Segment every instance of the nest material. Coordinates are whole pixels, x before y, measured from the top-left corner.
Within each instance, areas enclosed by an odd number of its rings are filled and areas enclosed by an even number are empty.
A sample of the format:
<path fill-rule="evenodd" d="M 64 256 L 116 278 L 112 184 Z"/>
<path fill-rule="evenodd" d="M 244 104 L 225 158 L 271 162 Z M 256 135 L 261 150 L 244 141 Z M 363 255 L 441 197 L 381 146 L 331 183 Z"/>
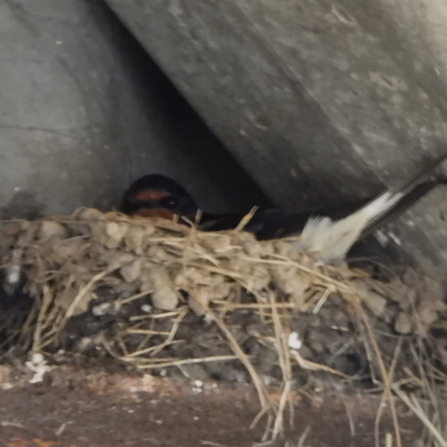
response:
<path fill-rule="evenodd" d="M 128 312 L 113 335 L 100 340 L 111 354 L 140 368 L 159 367 L 164 365 L 239 359 L 250 374 L 257 387 L 264 410 L 273 412 L 273 436 L 282 430 L 282 415 L 293 379 L 294 365 L 311 371 L 320 370 L 338 373 L 326 364 L 307 359 L 301 353 L 300 348 L 305 341 L 302 333 L 294 332 L 292 321 L 295 315 L 317 315 L 329 298 L 349 317 L 364 343 L 372 376 L 380 377 L 390 398 L 391 386 L 389 372 L 393 367 L 394 350 L 398 348 L 398 342 L 381 347 L 372 327 L 380 328 L 385 323 L 399 334 L 416 336 L 415 345 L 420 347 L 420 339 L 426 340 L 429 329 L 445 309 L 442 291 L 436 283 L 409 270 L 400 278 L 395 276 L 387 283 L 374 280 L 363 271 L 349 269 L 346 265 L 328 266 L 320 263 L 317 253 L 304 253 L 296 250 L 285 240 L 258 242 L 251 234 L 238 230 L 216 233 L 199 232 L 192 226 L 156 219 L 129 218 L 117 213 L 104 214 L 94 209 L 80 209 L 69 217 L 56 217 L 33 221 L 2 222 L 0 253 L 5 270 L 6 286 L 10 288 L 19 283 L 19 272 L 26 274 L 26 291 L 35 298 L 34 306 L 22 328 L 19 340 L 26 346 L 31 346 L 34 352 L 57 349 L 63 330 L 72 318 L 90 311 L 95 315 L 116 315 L 126 306 L 150 296 L 152 308 L 146 303 Z M 274 349 L 281 372 L 284 399 L 278 404 L 272 403 L 255 367 L 226 322 L 233 314 L 242 309 L 255 314 L 272 329 L 269 334 L 256 334 L 259 342 Z M 189 311 L 215 323 L 225 338 L 232 352 L 204 358 L 164 359 L 162 350 L 176 343 L 176 333 Z M 98 290 L 106 286 L 114 291 L 113 300 L 98 301 Z M 413 370 L 420 370 L 419 357 L 401 378 L 417 377 Z M 137 344 L 126 344 L 122 333 L 139 337 Z M 169 319 L 171 324 L 165 330 L 153 322 Z M 325 326 L 335 326 L 327 320 Z"/>

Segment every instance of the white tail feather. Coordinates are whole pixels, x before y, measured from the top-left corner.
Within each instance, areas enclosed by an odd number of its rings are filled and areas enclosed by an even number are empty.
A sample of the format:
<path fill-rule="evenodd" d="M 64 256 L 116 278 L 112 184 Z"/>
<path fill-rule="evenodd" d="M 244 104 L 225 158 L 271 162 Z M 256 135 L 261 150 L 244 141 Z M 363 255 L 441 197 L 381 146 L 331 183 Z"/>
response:
<path fill-rule="evenodd" d="M 315 217 L 308 220 L 302 233 L 299 241 L 293 244 L 300 249 L 311 249 L 318 250 L 323 261 L 328 262 L 339 260 L 344 258 L 351 247 L 356 242 L 368 225 L 376 223 L 385 215 L 392 210 L 395 205 L 413 191 L 417 183 L 424 177 L 432 173 L 433 170 L 446 160 L 447 154 L 438 157 L 417 173 L 376 198 L 360 209 L 348 216 L 337 221 L 333 221 L 327 217 Z"/>
<path fill-rule="evenodd" d="M 301 235 L 300 240 L 297 244 L 297 248 L 304 249 L 311 249 L 319 251 L 321 257 L 324 262 L 330 262 L 343 259 L 370 221 L 385 213 L 399 201 L 403 195 L 402 193 L 392 193 L 388 191 L 360 209 L 352 214 L 344 218 L 337 221 L 333 221 L 327 217 L 317 217 L 309 219 Z"/>

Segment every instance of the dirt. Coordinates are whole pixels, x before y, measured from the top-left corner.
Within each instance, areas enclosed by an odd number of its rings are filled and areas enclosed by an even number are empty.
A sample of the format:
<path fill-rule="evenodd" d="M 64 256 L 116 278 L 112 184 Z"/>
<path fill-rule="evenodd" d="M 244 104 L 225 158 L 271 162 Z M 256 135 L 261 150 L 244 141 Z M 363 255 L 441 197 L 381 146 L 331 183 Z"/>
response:
<path fill-rule="evenodd" d="M 245 447 L 262 440 L 266 419 L 261 419 L 253 430 L 248 429 L 260 410 L 258 397 L 246 368 L 238 360 L 183 365 L 149 370 L 135 370 L 136 365 L 117 360 L 110 355 L 111 348 L 116 355 L 125 355 L 117 339 L 125 343 L 127 351 L 132 352 L 145 340 L 145 346 L 157 346 L 166 339 L 166 335 L 153 335 L 148 343 L 147 335 L 135 334 L 119 335 L 133 316 L 142 314 L 142 308 L 150 305 L 150 297 L 145 297 L 116 309 L 109 305 L 117 299 L 116 290 L 102 286 L 96 290 L 97 297 L 87 312 L 69 320 L 61 335 L 60 344 L 47 347 L 45 357 L 51 370 L 45 373 L 41 382 L 30 384 L 33 373 L 23 362 L 28 356 L 9 350 L 3 357 L 5 363 L 15 363 L 16 368 L 3 366 L 0 396 L 0 442 L 7 446 L 165 446 Z M 296 447 L 302 434 L 307 433 L 303 447 L 374 446 L 374 427 L 381 391 L 371 394 L 360 391 L 373 388 L 371 371 L 361 334 L 357 332 L 355 321 L 343 308 L 342 302 L 335 297 L 329 297 L 318 313 L 300 313 L 292 315 L 288 323 L 291 330 L 303 335 L 304 342 L 299 351 L 303 357 L 326 364 L 352 377 L 348 380 L 325 373 L 293 367 L 293 423 L 287 422 L 285 435 L 271 445 L 275 447 Z M 273 395 L 279 402 L 279 387 L 282 377 L 276 352 L 267 341 L 272 328 L 253 312 L 241 310 L 226 315 L 227 325 Z M 232 354 L 227 341 L 215 324 L 189 311 L 179 326 L 175 338 L 181 342 L 167 346 L 154 357 L 182 360 Z M 421 437 L 421 424 L 399 404 L 400 421 L 405 446 Z M 168 334 L 175 323 L 168 319 L 149 319 L 138 327 Z M 389 336 L 391 330 L 378 320 L 376 329 L 382 328 L 388 335 L 384 337 L 392 355 L 397 339 Z M 381 435 L 393 430 L 390 416 L 386 411 L 381 426 Z M 29 306 L 21 304 L 22 319 L 16 318 L 22 324 Z"/>
<path fill-rule="evenodd" d="M 0 445 L 13 447 L 92 446 L 139 446 L 194 447 L 200 446 L 219 447 L 248 447 L 261 440 L 263 433 L 263 420 L 253 429 L 248 429 L 260 409 L 256 392 L 252 386 L 156 378 L 152 376 L 123 373 L 112 373 L 84 368 L 58 367 L 46 373 L 42 382 L 30 384 L 33 374 L 24 368 L 0 367 Z M 311 398 L 295 392 L 293 396 L 294 414 L 292 428 L 288 425 L 287 433 L 277 441 L 267 444 L 273 447 L 297 446 L 301 437 L 308 433 L 302 446 L 321 447 L 374 446 L 374 423 L 379 402 L 379 397 L 326 393 L 314 394 Z M 408 416 L 401 418 L 403 445 L 408 446 L 419 438 L 421 429 L 417 421 Z M 385 411 L 381 431 L 381 440 L 392 428 L 389 414 Z"/>
<path fill-rule="evenodd" d="M 145 296 L 116 308 L 113 303 L 123 298 L 123 291 L 118 288 L 104 286 L 96 289 L 95 298 L 90 304 L 88 311 L 69 320 L 63 330 L 57 344 L 48 345 L 45 349 L 47 358 L 54 364 L 60 365 L 73 363 L 85 365 L 97 365 L 114 356 L 123 369 L 144 368 L 141 363 L 148 359 L 161 359 L 184 360 L 233 355 L 227 339 L 216 324 L 190 311 L 177 323 L 178 314 L 168 318 L 153 318 L 167 313 L 153 309 L 150 297 Z M 291 314 L 287 319 L 287 327 L 299 337 L 301 356 L 310 361 L 326 365 L 349 377 L 349 379 L 334 379 L 328 382 L 326 374 L 306 370 L 296 365 L 292 367 L 294 387 L 305 386 L 311 379 L 312 387 L 324 388 L 336 386 L 357 389 L 374 388 L 374 377 L 380 377 L 378 365 L 367 350 L 367 338 L 358 323 L 358 319 L 337 295 L 330 295 L 316 313 L 310 311 Z M 242 309 L 225 313 L 225 322 L 228 328 L 266 385 L 280 386 L 282 378 L 277 352 L 272 342 L 274 335 L 270 319 L 264 320 L 261 315 Z M 415 369 L 415 355 L 431 357 L 433 344 L 440 349 L 445 345 L 445 332 L 441 329 L 430 331 L 420 343 L 419 352 L 414 352 L 418 334 L 403 336 L 396 333 L 393 327 L 394 317 L 388 320 L 370 314 L 369 319 L 384 358 L 389 361 L 393 358 L 397 344 L 401 342 L 400 370 L 395 373 L 397 378 L 406 377 L 402 371 Z M 172 368 L 154 367 L 153 363 L 147 371 L 157 376 L 207 381 L 214 380 L 233 383 L 252 383 L 252 377 L 238 359 L 228 361 L 187 363 Z M 144 349 L 152 349 L 161 345 L 161 350 L 144 355 L 129 357 L 129 353 Z M 171 343 L 163 344 L 174 327 L 178 327 Z M 19 323 L 25 321 L 26 307 L 22 307 L 22 318 L 10 317 L 10 322 L 16 318 Z M 446 369 L 445 359 L 440 356 L 437 365 L 442 370 Z M 239 296 L 238 303 L 251 302 L 250 297 Z M 132 328 L 142 332 L 132 334 Z M 397 314 L 397 309 L 387 311 Z"/>

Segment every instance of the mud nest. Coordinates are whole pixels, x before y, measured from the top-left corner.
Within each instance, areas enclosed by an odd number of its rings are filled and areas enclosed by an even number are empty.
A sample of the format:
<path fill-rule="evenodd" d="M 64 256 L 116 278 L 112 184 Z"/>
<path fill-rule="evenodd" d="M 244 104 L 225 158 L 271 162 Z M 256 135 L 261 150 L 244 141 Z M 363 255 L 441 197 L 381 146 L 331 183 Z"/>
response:
<path fill-rule="evenodd" d="M 242 231 L 244 221 L 237 230 L 215 233 L 199 232 L 192 224 L 153 219 L 129 218 L 117 213 L 104 214 L 94 209 L 79 209 L 71 216 L 55 217 L 32 221 L 5 221 L 1 223 L 0 253 L 3 268 L 2 319 L 0 330 L 2 352 L 12 354 L 39 353 L 56 364 L 80 355 L 84 358 L 117 358 L 123 365 L 159 374 L 181 374 L 196 380 L 216 379 L 253 382 L 257 388 L 264 413 L 268 416 L 268 435 L 275 438 L 283 428 L 283 415 L 291 390 L 317 390 L 327 386 L 328 374 L 340 383 L 381 389 L 388 400 L 397 394 L 410 406 L 415 404 L 409 397 L 409 391 L 425 401 L 427 415 L 439 414 L 436 390 L 442 390 L 447 369 L 447 352 L 445 348 L 445 308 L 443 292 L 437 283 L 408 269 L 400 273 L 389 272 L 379 280 L 365 270 L 349 268 L 346 264 L 331 266 L 321 264 L 317 253 L 299 252 L 286 240 L 259 242 L 250 234 Z M 281 386 L 282 394 L 279 403 L 272 400 L 267 385 Z M 396 415 L 396 438 L 400 437 Z"/>

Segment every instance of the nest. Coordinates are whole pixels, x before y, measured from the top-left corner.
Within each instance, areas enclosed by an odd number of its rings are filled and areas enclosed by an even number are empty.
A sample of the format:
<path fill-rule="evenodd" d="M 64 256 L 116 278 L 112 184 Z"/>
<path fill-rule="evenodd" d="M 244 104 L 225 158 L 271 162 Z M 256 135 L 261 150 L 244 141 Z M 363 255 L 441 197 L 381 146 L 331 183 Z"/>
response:
<path fill-rule="evenodd" d="M 266 437 L 275 438 L 284 430 L 284 416 L 292 389 L 299 388 L 305 372 L 305 382 L 329 374 L 345 382 L 366 381 L 381 389 L 393 408 L 393 395 L 397 395 L 424 420 L 439 410 L 433 389 L 442 385 L 447 365 L 445 350 L 432 334 L 445 310 L 442 291 L 434 281 L 408 270 L 401 275 L 389 275 L 385 281 L 379 281 L 363 270 L 350 268 L 346 265 L 328 266 L 320 262 L 317 253 L 299 252 L 286 240 L 258 242 L 251 234 L 241 231 L 244 225 L 233 231 L 213 233 L 199 232 L 193 225 L 154 219 L 130 218 L 117 213 L 104 214 L 94 209 L 79 209 L 72 216 L 47 218 L 35 221 L 6 221 L 1 224 L 0 254 L 4 270 L 5 290 L 12 296 L 22 289 L 33 298 L 22 320 L 9 318 L 1 327 L 3 348 L 14 346 L 17 351 L 39 353 L 55 359 L 62 351 L 97 351 L 100 346 L 103 354 L 138 369 L 164 371 L 171 365 L 181 369 L 193 365 L 202 365 L 212 371 L 216 364 L 237 364 L 256 386 L 267 423 Z M 80 321 L 84 328 L 89 323 L 95 329 L 73 341 L 73 334 Z M 281 398 L 276 402 L 267 388 L 268 383 L 281 386 Z M 400 445 L 398 418 L 393 410 L 396 445 Z M 425 414 L 411 395 L 428 402 Z M 357 353 L 357 361 L 337 363 L 337 359 L 350 357 Z M 435 426 L 429 424 L 429 436 L 440 436 Z M 206 346 L 210 337 L 217 341 Z"/>

